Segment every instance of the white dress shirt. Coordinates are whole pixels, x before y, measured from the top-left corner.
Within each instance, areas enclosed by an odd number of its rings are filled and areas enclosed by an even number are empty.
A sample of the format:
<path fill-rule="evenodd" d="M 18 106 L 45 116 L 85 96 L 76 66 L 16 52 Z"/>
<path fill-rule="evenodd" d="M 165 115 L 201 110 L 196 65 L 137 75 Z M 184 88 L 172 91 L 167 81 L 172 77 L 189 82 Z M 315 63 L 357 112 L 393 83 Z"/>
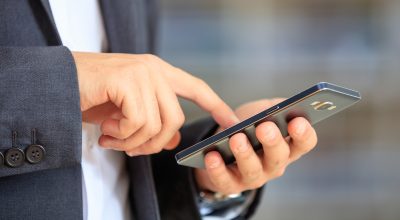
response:
<path fill-rule="evenodd" d="M 82 184 L 83 192 L 83 199 L 84 219 L 91 220 L 111 219 L 115 220 L 130 219 L 131 217 L 128 195 L 129 180 L 125 164 L 125 158 L 124 153 L 101 148 L 98 144 L 98 139 L 100 135 L 99 126 L 83 123 L 82 132 L 82 158 L 83 180 Z M 99 5 L 97 0 L 49 0 L 56 25 L 63 44 L 73 51 L 101 52 L 106 50 L 107 45 L 106 36 L 101 13 Z"/>

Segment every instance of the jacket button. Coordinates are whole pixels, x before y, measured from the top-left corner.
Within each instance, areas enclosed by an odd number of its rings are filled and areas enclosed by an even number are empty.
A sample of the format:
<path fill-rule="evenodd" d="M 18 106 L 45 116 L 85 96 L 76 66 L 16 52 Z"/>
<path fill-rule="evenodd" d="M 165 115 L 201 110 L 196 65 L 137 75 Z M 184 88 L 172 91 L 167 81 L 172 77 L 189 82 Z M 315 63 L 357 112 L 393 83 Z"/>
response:
<path fill-rule="evenodd" d="M 2 167 L 4 163 L 4 157 L 1 151 L 0 154 L 0 167 Z"/>
<path fill-rule="evenodd" d="M 35 144 L 31 145 L 26 149 L 26 153 L 25 151 L 27 161 L 33 164 L 38 163 L 42 161 L 45 155 L 45 150 L 43 146 Z"/>
<path fill-rule="evenodd" d="M 17 167 L 21 166 L 24 162 L 25 156 L 24 152 L 20 149 L 15 147 L 13 147 L 8 150 L 7 151 L 5 155 L 5 162 L 8 166 L 13 167 Z"/>

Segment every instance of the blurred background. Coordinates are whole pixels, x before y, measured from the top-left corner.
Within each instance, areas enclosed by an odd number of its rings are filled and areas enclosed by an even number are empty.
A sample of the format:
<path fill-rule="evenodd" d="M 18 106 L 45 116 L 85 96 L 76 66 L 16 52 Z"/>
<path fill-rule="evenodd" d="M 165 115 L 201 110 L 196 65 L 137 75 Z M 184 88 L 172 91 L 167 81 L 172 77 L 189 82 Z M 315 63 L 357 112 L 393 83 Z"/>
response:
<path fill-rule="evenodd" d="M 379 220 L 400 219 L 400 61 L 400 0 L 300 0 L 292 1 L 254 0 L 250 1 L 230 0 L 164 0 L 162 4 L 162 18 L 159 41 L 161 57 L 176 65 L 204 79 L 233 107 L 252 100 L 275 97 L 288 97 L 320 81 L 327 81 L 359 90 L 363 96 L 363 100 L 351 108 L 317 125 L 319 143 L 316 149 L 289 168 L 283 177 L 269 183 L 258 212 L 253 219 L 284 220 L 300 219 L 343 220 Z M 191 121 L 206 115 L 189 102 L 183 102 L 186 118 Z"/>

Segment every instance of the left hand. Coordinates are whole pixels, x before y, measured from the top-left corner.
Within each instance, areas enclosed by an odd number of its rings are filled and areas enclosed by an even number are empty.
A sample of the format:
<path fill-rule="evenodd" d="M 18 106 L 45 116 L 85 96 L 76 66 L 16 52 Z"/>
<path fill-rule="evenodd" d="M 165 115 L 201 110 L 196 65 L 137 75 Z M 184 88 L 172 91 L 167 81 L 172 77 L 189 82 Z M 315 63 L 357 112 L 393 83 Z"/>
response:
<path fill-rule="evenodd" d="M 232 165 L 226 166 L 220 154 L 215 151 L 209 152 L 205 157 L 205 161 L 206 169 L 195 169 L 195 176 L 199 187 L 203 190 L 208 190 L 221 193 L 226 195 L 239 193 L 246 190 L 255 189 L 264 185 L 265 183 L 282 175 L 289 164 L 295 161 L 315 147 L 317 142 L 317 136 L 315 131 L 307 120 L 303 118 L 294 118 L 288 125 L 289 137 L 286 138 L 282 136 L 277 126 L 272 122 L 266 122 L 262 123 L 256 127 L 256 135 L 258 139 L 263 146 L 263 152 L 257 153 L 255 152 L 246 136 L 242 133 L 238 133 L 231 137 L 229 141 L 230 147 L 236 159 L 236 164 Z M 239 119 L 243 120 L 261 111 L 282 101 L 284 99 L 273 99 L 253 102 L 243 105 L 235 111 Z"/>

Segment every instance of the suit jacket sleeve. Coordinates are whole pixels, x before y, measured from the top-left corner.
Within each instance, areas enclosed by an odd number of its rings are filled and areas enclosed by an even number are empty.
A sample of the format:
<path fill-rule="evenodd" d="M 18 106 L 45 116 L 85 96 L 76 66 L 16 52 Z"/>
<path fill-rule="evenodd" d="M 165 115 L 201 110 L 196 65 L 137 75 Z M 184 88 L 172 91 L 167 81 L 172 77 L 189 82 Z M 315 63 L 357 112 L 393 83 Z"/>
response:
<path fill-rule="evenodd" d="M 45 156 L 41 162 L 34 164 L 29 163 L 25 158 L 23 164 L 18 167 L 10 167 L 6 163 L 0 164 L 0 177 L 16 175 L 43 170 L 71 166 L 80 163 L 81 157 L 81 114 L 76 69 L 72 55 L 66 47 L 56 46 L 52 47 L 0 47 L 0 151 L 5 157 L 9 148 L 18 147 L 24 151 L 32 144 L 31 130 L 36 129 L 36 144 L 42 145 L 45 150 Z M 18 135 L 14 147 L 11 138 L 12 131 L 16 131 Z"/>
<path fill-rule="evenodd" d="M 165 151 L 152 157 L 153 169 L 160 210 L 162 220 L 163 219 L 179 220 L 190 219 L 200 219 L 198 204 L 198 193 L 193 175 L 193 169 L 188 167 L 177 165 L 174 157 L 175 153 L 204 139 L 214 134 L 218 127 L 218 126 L 212 118 L 207 118 L 184 126 L 181 130 L 182 139 L 180 145 L 173 151 Z M 236 219 L 247 219 L 254 213 L 260 198 L 262 190 L 260 188 L 254 200 L 248 209 Z"/>

